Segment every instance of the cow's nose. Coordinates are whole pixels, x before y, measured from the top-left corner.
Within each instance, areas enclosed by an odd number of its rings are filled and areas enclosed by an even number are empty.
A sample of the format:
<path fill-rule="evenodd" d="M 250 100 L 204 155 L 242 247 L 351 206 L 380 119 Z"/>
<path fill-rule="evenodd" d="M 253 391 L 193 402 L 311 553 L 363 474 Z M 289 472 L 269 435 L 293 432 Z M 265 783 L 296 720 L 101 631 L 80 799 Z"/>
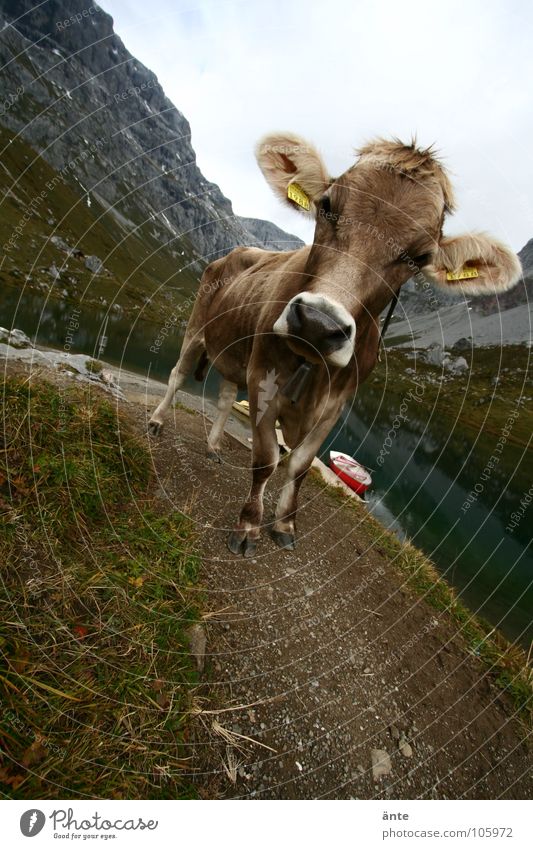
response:
<path fill-rule="evenodd" d="M 352 328 L 350 324 L 342 325 L 330 315 L 314 306 L 301 301 L 296 300 L 291 303 L 287 319 L 289 333 L 306 341 L 319 349 L 324 354 L 331 353 L 343 345 L 351 336 Z"/>

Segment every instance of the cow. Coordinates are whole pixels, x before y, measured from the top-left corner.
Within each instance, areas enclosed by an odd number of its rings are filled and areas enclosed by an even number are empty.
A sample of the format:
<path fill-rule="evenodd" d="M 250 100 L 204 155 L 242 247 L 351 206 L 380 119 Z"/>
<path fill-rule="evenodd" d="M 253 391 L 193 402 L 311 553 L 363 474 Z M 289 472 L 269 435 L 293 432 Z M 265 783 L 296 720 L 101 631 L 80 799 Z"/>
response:
<path fill-rule="evenodd" d="M 227 540 L 231 553 L 255 556 L 263 518 L 263 495 L 267 482 L 278 465 L 277 419 L 289 452 L 285 481 L 277 504 L 271 535 L 280 548 L 294 549 L 298 491 L 317 451 L 338 418 L 344 405 L 376 365 L 380 346 L 380 316 L 412 275 L 463 295 L 500 294 L 518 282 L 522 273 L 518 257 L 505 245 L 483 232 L 447 237 L 443 233 L 444 218 L 455 209 L 453 191 L 447 171 L 433 149 L 395 140 L 377 139 L 357 150 L 354 164 L 339 177 L 331 177 L 317 149 L 296 135 L 281 133 L 265 136 L 256 147 L 256 159 L 269 185 L 284 203 L 316 219 L 313 243 L 287 253 L 240 246 L 205 267 L 178 361 L 171 373 L 166 394 L 149 421 L 149 433 L 157 435 L 177 390 L 192 372 L 201 380 L 209 361 L 222 376 L 217 414 L 208 437 L 208 456 L 219 461 L 223 430 L 239 389 L 248 391 L 252 432 L 252 484 L 237 521 Z"/>

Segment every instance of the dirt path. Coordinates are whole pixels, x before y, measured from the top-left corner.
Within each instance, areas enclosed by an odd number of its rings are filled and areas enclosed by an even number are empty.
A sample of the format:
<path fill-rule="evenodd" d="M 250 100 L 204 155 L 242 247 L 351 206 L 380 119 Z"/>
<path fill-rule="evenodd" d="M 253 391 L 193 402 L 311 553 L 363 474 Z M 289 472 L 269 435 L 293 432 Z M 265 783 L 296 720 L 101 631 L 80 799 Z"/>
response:
<path fill-rule="evenodd" d="M 264 532 L 256 560 L 235 559 L 225 547 L 225 534 L 236 517 L 249 483 L 249 450 L 227 435 L 222 466 L 205 463 L 206 417 L 177 408 L 162 437 L 150 443 L 162 499 L 194 516 L 204 561 L 203 577 L 210 616 L 206 623 L 207 645 L 203 707 L 232 709 L 199 717 L 191 757 L 203 792 L 227 797 L 266 798 L 525 798 L 531 796 L 530 750 L 510 699 L 497 688 L 481 661 L 469 652 L 447 615 L 438 612 L 404 585 L 403 576 L 386 555 L 386 542 L 369 525 L 363 505 L 348 505 L 314 476 L 302 486 L 297 552 L 281 552 Z M 144 429 L 154 399 L 136 396 L 139 427 Z M 270 521 L 281 477 L 279 469 L 267 493 L 266 521 Z M 372 750 L 379 750 L 387 774 L 378 779 L 372 767 Z M 230 732 L 229 744 L 213 731 L 214 719 Z M 247 744 L 243 737 L 253 738 L 258 744 Z"/>

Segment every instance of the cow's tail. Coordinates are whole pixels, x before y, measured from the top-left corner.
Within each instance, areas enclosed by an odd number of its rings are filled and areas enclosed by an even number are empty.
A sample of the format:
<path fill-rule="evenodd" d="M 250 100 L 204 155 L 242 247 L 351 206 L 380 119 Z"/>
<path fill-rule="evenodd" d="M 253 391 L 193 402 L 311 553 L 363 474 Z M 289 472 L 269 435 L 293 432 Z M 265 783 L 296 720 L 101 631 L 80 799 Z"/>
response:
<path fill-rule="evenodd" d="M 194 378 L 198 381 L 203 382 L 205 378 L 209 361 L 208 357 L 205 351 L 203 351 L 197 364 L 194 374 Z"/>

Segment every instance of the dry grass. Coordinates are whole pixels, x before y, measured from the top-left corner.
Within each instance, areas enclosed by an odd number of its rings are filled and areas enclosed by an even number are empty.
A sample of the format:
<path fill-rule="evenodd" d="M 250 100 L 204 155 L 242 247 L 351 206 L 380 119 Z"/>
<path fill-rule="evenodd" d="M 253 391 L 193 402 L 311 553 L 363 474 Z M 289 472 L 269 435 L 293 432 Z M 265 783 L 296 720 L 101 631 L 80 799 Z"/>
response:
<path fill-rule="evenodd" d="M 197 674 L 188 652 L 186 630 L 197 617 L 193 587 L 198 567 L 189 520 L 182 513 L 161 514 L 149 497 L 149 455 L 121 415 L 91 390 L 63 392 L 49 383 L 13 378 L 5 382 L 0 451 L 0 510 L 5 527 L 0 539 L 1 568 L 0 685 L 3 707 L 0 717 L 0 785 L 5 795 L 17 798 L 175 798 L 192 794 L 188 778 L 187 721 Z"/>

